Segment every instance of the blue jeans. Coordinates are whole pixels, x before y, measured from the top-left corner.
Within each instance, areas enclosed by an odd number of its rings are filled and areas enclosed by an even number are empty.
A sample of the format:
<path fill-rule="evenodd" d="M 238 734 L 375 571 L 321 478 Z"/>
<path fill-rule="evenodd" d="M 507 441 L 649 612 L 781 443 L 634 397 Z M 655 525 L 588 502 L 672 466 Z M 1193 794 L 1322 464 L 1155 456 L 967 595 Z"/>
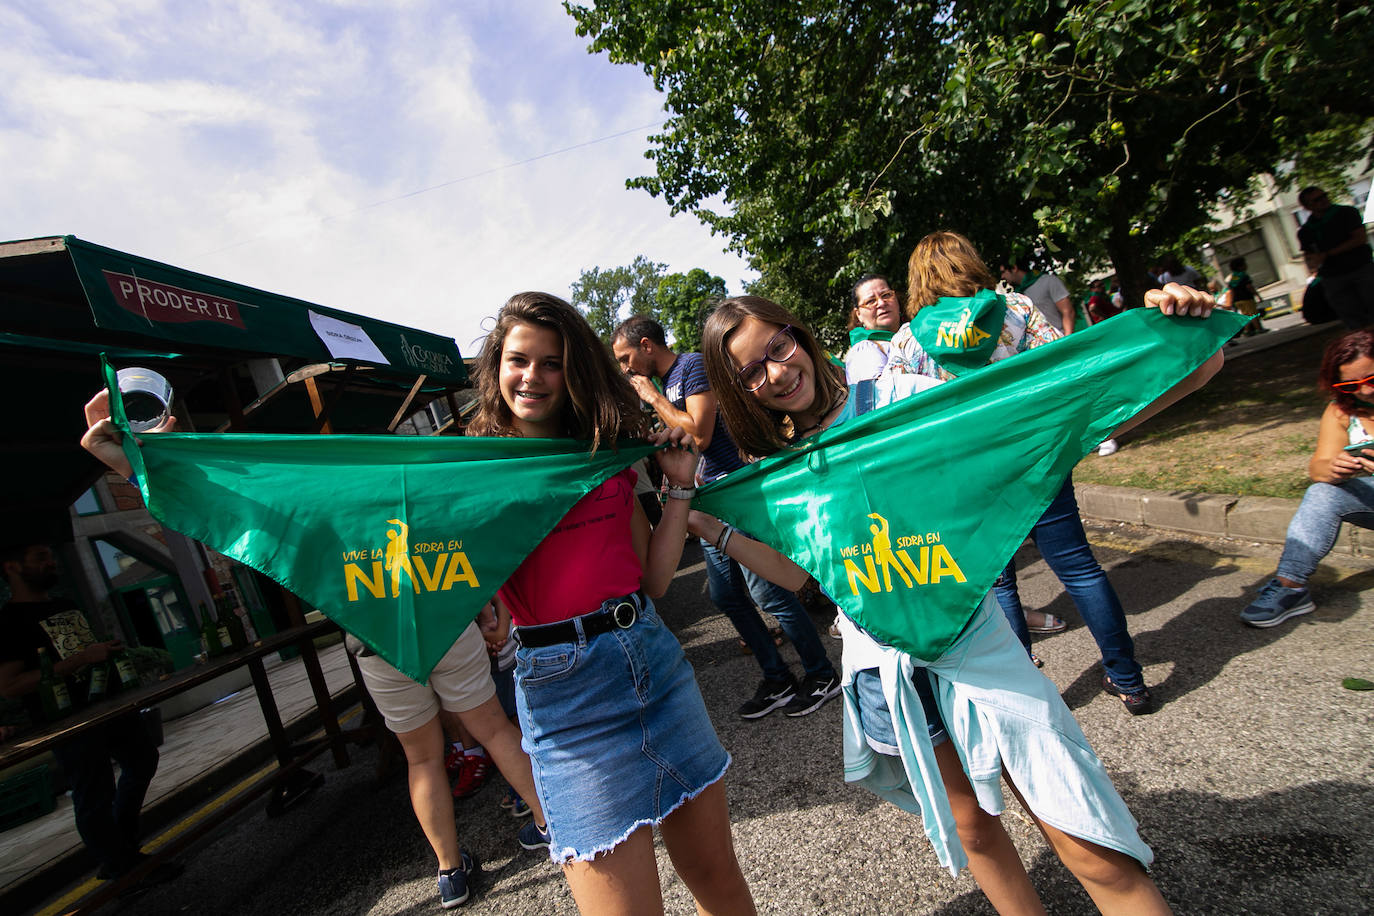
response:
<path fill-rule="evenodd" d="M 82 840 L 101 865 L 112 873 L 120 873 L 135 864 L 139 850 L 139 818 L 145 795 L 157 768 L 159 754 L 136 713 L 84 731 L 54 748 L 54 754 L 62 765 L 72 791 L 75 824 Z M 116 782 L 111 763 L 112 758 L 120 764 L 120 775 Z"/>
<path fill-rule="evenodd" d="M 1374 529 L 1374 478 L 1360 477 L 1350 479 L 1341 484 L 1315 483 L 1309 486 L 1287 530 L 1286 540 L 1276 575 L 1300 583 L 1305 583 L 1335 544 L 1343 520 L 1364 528 Z"/>
<path fill-rule="evenodd" d="M 1072 599 L 1083 621 L 1098 644 L 1104 669 L 1121 692 L 1130 693 L 1144 688 L 1143 671 L 1134 656 L 1134 648 L 1120 600 L 1094 556 L 1087 542 L 1070 477 L 1031 531 L 1030 536 L 1047 564 L 1059 579 Z M 1015 562 L 1013 558 L 994 585 L 998 601 L 1018 639 L 1030 652 L 1030 638 L 1016 585 Z"/>
<path fill-rule="evenodd" d="M 797 651 L 807 675 L 830 676 L 836 674 L 813 623 L 796 595 L 746 569 L 703 539 L 702 543 L 711 600 L 730 620 L 760 665 L 766 678 L 776 680 L 788 679 L 790 673 L 755 605 L 776 618 Z"/>

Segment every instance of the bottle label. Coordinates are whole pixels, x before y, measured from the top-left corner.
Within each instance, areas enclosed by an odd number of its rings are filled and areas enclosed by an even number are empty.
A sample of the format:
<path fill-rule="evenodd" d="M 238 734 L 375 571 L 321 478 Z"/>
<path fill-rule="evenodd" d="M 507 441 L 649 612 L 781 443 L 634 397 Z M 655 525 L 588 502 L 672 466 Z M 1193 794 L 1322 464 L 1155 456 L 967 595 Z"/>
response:
<path fill-rule="evenodd" d="M 116 660 L 115 664 L 122 684 L 126 687 L 137 686 L 139 682 L 139 678 L 133 663 L 126 658 L 121 657 Z"/>
<path fill-rule="evenodd" d="M 217 632 L 220 643 L 223 648 L 228 649 L 232 647 L 232 642 L 227 625 L 221 624 L 217 627 Z"/>
<path fill-rule="evenodd" d="M 93 700 L 103 696 L 106 692 L 108 669 L 104 663 L 91 667 L 89 682 L 88 697 Z"/>
<path fill-rule="evenodd" d="M 71 700 L 66 683 L 58 679 L 52 684 L 53 696 L 59 711 L 68 711 L 71 707 Z"/>

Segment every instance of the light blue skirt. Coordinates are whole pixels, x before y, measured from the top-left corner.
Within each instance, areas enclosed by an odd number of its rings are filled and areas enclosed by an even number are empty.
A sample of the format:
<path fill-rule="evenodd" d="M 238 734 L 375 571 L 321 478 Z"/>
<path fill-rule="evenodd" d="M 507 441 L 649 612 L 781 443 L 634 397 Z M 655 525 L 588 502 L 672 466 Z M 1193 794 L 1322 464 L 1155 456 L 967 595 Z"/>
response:
<path fill-rule="evenodd" d="M 615 847 L 641 826 L 654 825 L 723 776 L 731 759 L 715 735 L 693 673 L 679 644 L 646 599 L 637 622 L 628 629 L 615 629 L 597 636 L 549 646 L 518 649 L 516 669 L 517 701 L 525 750 L 529 754 L 538 795 L 551 831 L 550 855 L 554 862 L 587 861 Z"/>

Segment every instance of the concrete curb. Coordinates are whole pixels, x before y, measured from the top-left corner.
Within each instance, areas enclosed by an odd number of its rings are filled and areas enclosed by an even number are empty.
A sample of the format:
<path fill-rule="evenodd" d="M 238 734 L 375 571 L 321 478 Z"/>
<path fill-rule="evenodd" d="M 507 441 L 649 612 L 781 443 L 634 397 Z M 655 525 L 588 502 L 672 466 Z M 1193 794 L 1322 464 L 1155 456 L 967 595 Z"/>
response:
<path fill-rule="evenodd" d="M 1250 497 L 1182 491 L 1161 492 L 1135 488 L 1088 484 L 1074 484 L 1081 515 L 1098 521 L 1120 522 L 1217 538 L 1230 538 L 1268 544 L 1283 544 L 1287 528 L 1301 500 L 1263 497 Z M 1332 553 L 1365 558 L 1374 557 L 1374 532 L 1345 523 Z"/>

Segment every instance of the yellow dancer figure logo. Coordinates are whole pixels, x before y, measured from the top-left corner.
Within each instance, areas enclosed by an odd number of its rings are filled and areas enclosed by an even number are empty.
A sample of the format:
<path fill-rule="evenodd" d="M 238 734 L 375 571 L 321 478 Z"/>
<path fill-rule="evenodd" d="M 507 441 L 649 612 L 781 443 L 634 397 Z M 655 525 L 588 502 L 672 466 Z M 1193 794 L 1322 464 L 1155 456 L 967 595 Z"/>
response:
<path fill-rule="evenodd" d="M 870 513 L 867 517 L 876 523 L 869 525 L 870 541 L 841 548 L 840 552 L 851 591 L 856 596 L 860 596 L 860 587 L 872 594 L 892 592 L 893 588 L 893 572 L 907 589 L 934 584 L 946 578 L 962 583 L 967 581 L 957 562 L 941 539 L 941 532 L 935 531 L 898 537 L 894 545 L 888 520 L 880 513 Z"/>
<path fill-rule="evenodd" d="M 360 588 L 373 598 L 388 598 L 388 578 L 390 598 L 398 598 L 401 592 L 402 572 L 406 575 L 414 594 L 450 590 L 455 584 L 465 583 L 472 588 L 479 588 L 479 581 L 463 549 L 463 541 L 459 539 L 437 539 L 411 544 L 409 525 L 397 518 L 387 519 L 387 524 L 396 527 L 386 529 L 386 547 L 371 547 L 343 552 L 343 573 L 348 602 L 354 602 L 360 599 Z"/>
<path fill-rule="evenodd" d="M 991 335 L 971 323 L 972 314 L 970 309 L 965 308 L 957 321 L 949 321 L 941 322 L 937 329 L 937 344 L 941 346 L 957 347 L 965 349 L 972 349 Z"/>
<path fill-rule="evenodd" d="M 873 534 L 872 545 L 872 552 L 882 573 L 884 586 L 884 590 L 890 592 L 892 589 L 890 571 L 894 568 L 908 589 L 913 587 L 912 581 L 892 551 L 888 522 L 886 518 L 877 513 L 870 513 L 867 517 L 877 520 L 879 524 L 870 525 L 869 530 Z"/>
<path fill-rule="evenodd" d="M 389 519 L 387 524 L 398 526 L 398 530 L 387 530 L 386 535 L 388 542 L 385 549 L 384 568 L 391 571 L 391 597 L 398 597 L 400 576 L 403 569 L 409 577 L 413 586 L 417 586 L 409 555 L 408 536 L 409 526 L 398 519 Z"/>

